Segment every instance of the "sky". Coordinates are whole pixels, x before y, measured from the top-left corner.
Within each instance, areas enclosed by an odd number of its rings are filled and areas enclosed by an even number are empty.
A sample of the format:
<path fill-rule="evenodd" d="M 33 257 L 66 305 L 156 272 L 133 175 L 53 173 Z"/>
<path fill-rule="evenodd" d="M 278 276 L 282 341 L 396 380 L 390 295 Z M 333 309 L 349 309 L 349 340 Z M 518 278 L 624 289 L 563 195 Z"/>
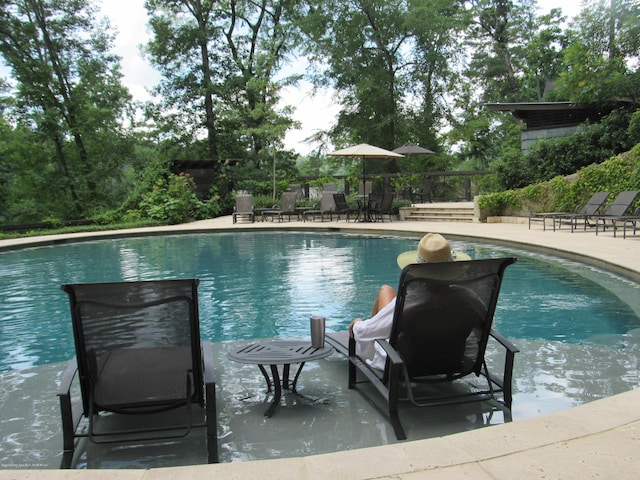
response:
<path fill-rule="evenodd" d="M 102 13 L 109 18 L 112 26 L 117 32 L 113 50 L 122 58 L 123 84 L 127 87 L 136 100 L 147 100 L 151 98 L 147 90 L 159 82 L 160 76 L 141 55 L 140 46 L 148 41 L 150 34 L 147 25 L 147 18 L 143 0 L 102 0 L 101 5 Z M 330 128 L 339 110 L 339 106 L 333 102 L 331 91 L 323 90 L 311 96 L 311 85 L 302 81 L 297 88 L 289 87 L 283 93 L 282 104 L 294 106 L 295 110 L 293 118 L 302 124 L 302 128 L 288 133 L 285 139 L 285 146 L 303 155 L 313 150 L 314 145 L 306 144 L 303 140 L 319 130 L 326 130 Z M 566 0 L 560 5 L 565 15 L 572 17 L 580 10 L 581 0 Z M 558 7 L 558 0 L 537 0 L 542 13 Z"/>

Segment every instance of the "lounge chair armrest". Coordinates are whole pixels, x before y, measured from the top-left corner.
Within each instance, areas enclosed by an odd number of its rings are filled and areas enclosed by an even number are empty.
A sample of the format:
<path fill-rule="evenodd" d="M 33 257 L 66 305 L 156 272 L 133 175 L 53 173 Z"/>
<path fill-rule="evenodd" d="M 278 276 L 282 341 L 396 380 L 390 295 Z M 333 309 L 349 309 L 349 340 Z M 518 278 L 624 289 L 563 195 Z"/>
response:
<path fill-rule="evenodd" d="M 383 349 L 387 355 L 387 357 L 392 366 L 402 365 L 403 361 L 397 351 L 385 340 L 375 340 Z"/>
<path fill-rule="evenodd" d="M 493 375 L 490 375 L 489 380 L 499 386 L 502 390 L 505 405 L 510 409 L 512 402 L 512 386 L 513 370 L 515 355 L 519 350 L 515 345 L 497 332 L 493 328 L 490 332 L 490 336 L 500 343 L 505 348 L 506 352 L 503 375 L 501 380 Z"/>
<path fill-rule="evenodd" d="M 521 350 L 517 347 L 511 342 L 503 336 L 493 329 L 492 328 L 489 335 L 496 340 L 503 346 L 504 346 L 507 351 L 512 354 L 518 353 Z"/>
<path fill-rule="evenodd" d="M 215 383 L 215 371 L 213 349 L 213 344 L 210 342 L 202 342 L 202 351 L 204 371 L 204 381 L 205 385 L 208 384 Z"/>
<path fill-rule="evenodd" d="M 75 357 L 69 362 L 65 371 L 62 376 L 57 393 L 59 400 L 62 420 L 63 438 L 63 464 L 67 464 L 71 459 L 70 457 L 75 448 L 75 432 L 79 424 L 82 417 L 82 412 L 81 405 L 74 405 L 71 396 L 71 390 L 73 382 L 78 372 L 76 359 Z"/>
<path fill-rule="evenodd" d="M 64 372 L 61 378 L 59 387 L 57 393 L 58 396 L 65 395 L 69 395 L 73 381 L 78 371 L 76 358 L 75 357 L 69 361 L 67 367 Z"/>
<path fill-rule="evenodd" d="M 203 366 L 204 370 L 203 374 L 205 386 L 205 402 L 207 439 L 208 463 L 219 463 L 218 453 L 217 420 L 216 392 L 215 389 L 216 384 L 215 379 L 214 356 L 213 343 L 204 341 L 202 345 Z"/>

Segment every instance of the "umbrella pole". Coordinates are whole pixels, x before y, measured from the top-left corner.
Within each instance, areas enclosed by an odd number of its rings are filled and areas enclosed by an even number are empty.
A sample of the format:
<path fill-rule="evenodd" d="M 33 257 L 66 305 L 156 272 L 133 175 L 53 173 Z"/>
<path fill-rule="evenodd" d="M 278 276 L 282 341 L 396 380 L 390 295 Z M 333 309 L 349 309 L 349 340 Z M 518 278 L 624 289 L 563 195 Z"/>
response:
<path fill-rule="evenodd" d="M 372 221 L 369 214 L 369 209 L 368 196 L 366 188 L 366 157 L 362 157 L 362 173 L 363 195 L 363 205 L 360 213 L 362 216 L 359 221 L 363 223 Z"/>

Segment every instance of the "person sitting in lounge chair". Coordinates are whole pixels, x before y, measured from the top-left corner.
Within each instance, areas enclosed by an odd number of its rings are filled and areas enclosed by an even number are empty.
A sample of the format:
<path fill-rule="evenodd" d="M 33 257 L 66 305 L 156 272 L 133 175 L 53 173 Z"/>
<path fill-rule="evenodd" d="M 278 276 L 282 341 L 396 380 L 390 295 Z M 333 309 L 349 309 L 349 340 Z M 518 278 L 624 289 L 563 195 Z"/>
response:
<path fill-rule="evenodd" d="M 372 367 L 381 370 L 385 369 L 386 354 L 376 341 L 380 339 L 389 339 L 392 326 L 396 301 L 396 293 L 392 286 L 383 285 L 379 290 L 374 302 L 370 319 L 356 318 L 349 326 L 349 335 L 356 340 L 356 354 L 363 359 Z M 397 259 L 398 267 L 403 268 L 411 263 L 442 262 L 451 261 L 470 260 L 468 254 L 452 252 L 449 242 L 440 234 L 427 233 L 420 241 L 417 250 L 401 253 Z M 453 294 L 463 300 L 467 297 L 472 305 L 476 303 L 473 299 L 473 292 L 457 289 Z M 482 309 L 482 304 L 477 306 Z"/>

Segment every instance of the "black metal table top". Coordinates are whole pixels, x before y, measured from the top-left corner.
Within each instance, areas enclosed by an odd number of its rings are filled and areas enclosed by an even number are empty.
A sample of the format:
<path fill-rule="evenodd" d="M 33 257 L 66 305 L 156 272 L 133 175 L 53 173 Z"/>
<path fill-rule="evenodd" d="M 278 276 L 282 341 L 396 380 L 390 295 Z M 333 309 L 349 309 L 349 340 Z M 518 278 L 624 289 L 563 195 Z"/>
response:
<path fill-rule="evenodd" d="M 259 341 L 239 346 L 227 354 L 231 360 L 243 363 L 263 365 L 285 365 L 304 362 L 321 359 L 330 355 L 334 351 L 331 347 L 326 345 L 322 348 L 318 348 L 312 347 L 309 340 L 270 340 L 266 341 Z"/>

